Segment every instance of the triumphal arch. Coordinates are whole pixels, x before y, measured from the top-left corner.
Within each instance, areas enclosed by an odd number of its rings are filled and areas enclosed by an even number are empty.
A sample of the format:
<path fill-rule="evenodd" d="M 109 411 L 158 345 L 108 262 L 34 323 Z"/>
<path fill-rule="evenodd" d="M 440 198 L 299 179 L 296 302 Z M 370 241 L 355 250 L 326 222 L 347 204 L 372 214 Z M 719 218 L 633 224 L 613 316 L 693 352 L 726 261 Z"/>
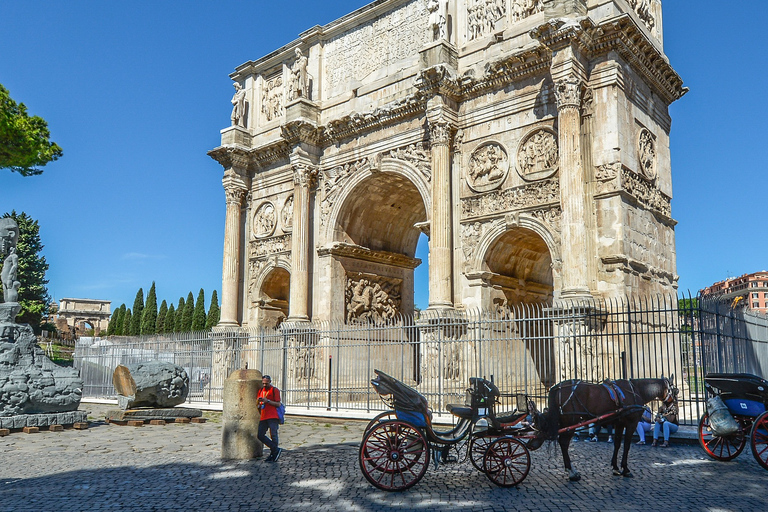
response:
<path fill-rule="evenodd" d="M 231 126 L 222 131 L 222 144 L 208 153 L 223 166 L 226 209 L 221 326 L 269 326 L 281 321 L 385 319 L 414 310 L 414 268 L 423 263 L 414 256 L 421 232 L 429 237 L 429 308 L 448 309 L 671 292 L 677 283 L 669 142 L 669 105 L 688 91 L 664 54 L 661 0 L 378 0 L 327 25 L 309 29 L 292 42 L 234 70 Z"/>

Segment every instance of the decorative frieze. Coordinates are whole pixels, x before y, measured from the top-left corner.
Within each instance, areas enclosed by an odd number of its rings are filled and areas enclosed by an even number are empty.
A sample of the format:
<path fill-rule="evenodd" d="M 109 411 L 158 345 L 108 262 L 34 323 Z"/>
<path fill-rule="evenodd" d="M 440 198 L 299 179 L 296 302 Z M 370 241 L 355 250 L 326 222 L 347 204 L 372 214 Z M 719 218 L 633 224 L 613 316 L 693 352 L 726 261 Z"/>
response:
<path fill-rule="evenodd" d="M 484 36 L 493 33 L 497 22 L 506 16 L 507 9 L 506 0 L 468 0 L 467 5 L 467 28 L 468 32 L 467 36 L 470 41 Z M 523 0 L 513 0 L 513 3 L 527 3 Z"/>
<path fill-rule="evenodd" d="M 652 11 L 653 4 L 653 0 L 628 0 L 630 6 L 637 14 L 641 20 L 646 25 L 647 29 L 653 33 L 656 23 L 656 21 Z"/>
<path fill-rule="evenodd" d="M 360 113 L 356 112 L 335 120 L 328 122 L 324 129 L 324 136 L 326 141 L 334 141 L 352 137 L 364 132 L 389 125 L 412 116 L 423 114 L 427 101 L 421 91 L 407 97 L 382 106 L 370 111 Z"/>
<path fill-rule="evenodd" d="M 668 218 L 671 218 L 671 198 L 666 195 L 657 188 L 652 182 L 637 174 L 625 168 L 622 168 L 621 177 L 621 182 L 622 190 L 633 197 L 637 199 L 639 203 L 651 210 L 656 212 Z"/>
<path fill-rule="evenodd" d="M 513 22 L 518 22 L 532 15 L 544 11 L 543 0 L 511 0 L 511 18 Z"/>
<path fill-rule="evenodd" d="M 258 206 L 254 214 L 252 226 L 253 235 L 257 238 L 265 238 L 270 236 L 274 233 L 276 225 L 276 213 L 274 205 L 270 201 L 265 201 Z"/>
<path fill-rule="evenodd" d="M 321 227 L 325 225 L 327 221 L 334 203 L 348 178 L 363 168 L 370 168 L 369 160 L 365 158 L 354 162 L 348 163 L 329 169 L 324 170 L 321 174 L 320 195 L 320 221 Z"/>
<path fill-rule="evenodd" d="M 560 202 L 560 191 L 558 179 L 549 179 L 510 189 L 500 190 L 461 199 L 461 213 L 462 219 L 484 216 L 493 214 Z"/>
<path fill-rule="evenodd" d="M 550 177 L 557 171 L 559 163 L 559 156 L 557 140 L 557 134 L 551 128 L 538 128 L 523 137 L 518 148 L 517 157 L 517 171 L 523 179 L 531 181 Z"/>
<path fill-rule="evenodd" d="M 283 78 L 281 73 L 264 79 L 262 85 L 261 111 L 266 121 L 268 122 L 282 117 L 284 113 L 284 98 L 285 94 L 283 84 Z"/>
<path fill-rule="evenodd" d="M 250 259 L 256 259 L 268 255 L 291 252 L 291 235 L 289 234 L 282 235 L 270 238 L 253 240 L 250 243 Z"/>
<path fill-rule="evenodd" d="M 428 182 L 431 180 L 431 157 L 430 152 L 425 143 L 415 143 L 407 146 L 389 151 L 384 156 L 407 162 L 417 168 L 424 176 Z"/>
<path fill-rule="evenodd" d="M 509 158 L 506 150 L 501 144 L 494 142 L 487 142 L 482 144 L 472 152 L 466 172 L 466 182 L 471 189 L 477 192 L 486 192 L 500 187 L 508 174 L 509 166 Z"/>
<path fill-rule="evenodd" d="M 365 273 L 348 273 L 345 291 L 345 316 L 347 323 L 370 322 L 377 323 L 393 319 L 401 310 L 401 294 L 402 280 Z"/>

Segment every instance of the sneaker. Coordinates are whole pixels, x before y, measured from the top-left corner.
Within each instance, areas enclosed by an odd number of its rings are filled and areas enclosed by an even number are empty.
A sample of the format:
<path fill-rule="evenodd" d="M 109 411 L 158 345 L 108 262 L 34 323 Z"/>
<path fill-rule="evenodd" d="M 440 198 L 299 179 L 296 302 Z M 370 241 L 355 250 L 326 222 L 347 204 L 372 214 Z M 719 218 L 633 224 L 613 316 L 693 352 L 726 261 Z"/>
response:
<path fill-rule="evenodd" d="M 596 442 L 598 441 L 597 436 L 593 436 L 589 438 L 589 442 Z"/>
<path fill-rule="evenodd" d="M 608 443 L 612 443 L 613 441 L 613 440 L 612 436 L 609 436 L 607 441 Z"/>
<path fill-rule="evenodd" d="M 635 444 L 637 445 L 644 445 L 646 444 L 645 441 L 640 441 Z"/>
<path fill-rule="evenodd" d="M 276 459 L 274 459 L 274 455 L 273 453 L 269 453 L 271 454 L 263 461 L 268 462 L 272 462 Z"/>
<path fill-rule="evenodd" d="M 283 450 L 282 448 L 278 448 L 272 460 L 272 462 L 277 462 Z"/>

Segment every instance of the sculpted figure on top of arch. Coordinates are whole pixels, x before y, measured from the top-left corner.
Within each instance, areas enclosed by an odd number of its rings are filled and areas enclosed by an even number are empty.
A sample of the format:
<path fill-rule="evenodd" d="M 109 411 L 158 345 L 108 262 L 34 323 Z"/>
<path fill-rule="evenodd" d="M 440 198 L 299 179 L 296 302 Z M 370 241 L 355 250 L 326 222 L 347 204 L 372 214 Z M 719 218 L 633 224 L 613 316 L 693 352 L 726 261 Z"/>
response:
<path fill-rule="evenodd" d="M 430 31 L 431 40 L 436 41 L 447 38 L 446 29 L 446 18 L 445 11 L 447 6 L 447 2 L 440 0 L 427 0 L 427 9 L 429 13 L 429 18 L 428 23 Z"/>
<path fill-rule="evenodd" d="M 469 187 L 478 192 L 488 191 L 496 188 L 500 186 L 507 175 L 509 167 L 509 161 L 506 150 L 499 144 L 494 142 L 491 142 L 480 145 L 471 155 L 468 168 L 468 173 L 466 179 Z"/>
<path fill-rule="evenodd" d="M 295 50 L 296 59 L 291 68 L 291 80 L 289 90 L 289 101 L 302 97 L 308 99 L 308 80 L 307 67 L 308 61 L 307 57 L 303 55 L 302 51 L 298 47 Z"/>
<path fill-rule="evenodd" d="M 232 98 L 231 102 L 233 106 L 231 117 L 232 125 L 235 126 L 245 127 L 246 99 L 246 92 L 239 83 L 235 82 L 233 85 L 236 91 Z"/>

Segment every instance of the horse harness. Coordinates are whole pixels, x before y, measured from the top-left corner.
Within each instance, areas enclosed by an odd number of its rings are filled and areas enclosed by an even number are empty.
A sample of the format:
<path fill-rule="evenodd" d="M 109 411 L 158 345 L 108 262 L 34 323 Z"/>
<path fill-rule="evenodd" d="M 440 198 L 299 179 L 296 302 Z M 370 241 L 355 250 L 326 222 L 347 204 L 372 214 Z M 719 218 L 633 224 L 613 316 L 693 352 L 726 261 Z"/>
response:
<path fill-rule="evenodd" d="M 597 417 L 597 415 L 589 411 L 576 394 L 576 390 L 583 381 L 578 379 L 571 387 L 571 392 L 567 399 L 559 406 L 560 414 L 575 415 L 581 416 L 586 415 L 593 417 Z M 606 379 L 599 385 L 605 389 L 616 406 L 617 409 L 621 409 L 624 405 L 624 401 L 626 397 L 625 393 L 620 387 L 615 380 L 610 380 Z M 566 413 L 562 410 L 572 399 L 574 399 L 584 410 L 584 412 L 572 412 Z M 643 402 L 639 395 L 635 390 L 631 380 L 628 380 L 630 390 L 636 401 Z"/>

